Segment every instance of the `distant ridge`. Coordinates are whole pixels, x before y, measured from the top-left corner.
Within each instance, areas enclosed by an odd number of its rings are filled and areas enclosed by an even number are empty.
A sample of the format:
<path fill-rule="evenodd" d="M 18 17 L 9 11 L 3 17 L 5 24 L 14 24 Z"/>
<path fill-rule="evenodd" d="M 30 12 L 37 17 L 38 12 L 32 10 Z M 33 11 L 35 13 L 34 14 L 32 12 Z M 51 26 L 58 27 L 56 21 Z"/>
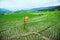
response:
<path fill-rule="evenodd" d="M 56 9 L 59 10 L 60 10 L 60 5 L 58 6 L 52 6 L 46 7 L 34 8 L 30 10 L 36 11 L 38 10 L 41 11 L 48 11 L 46 10 L 51 11 L 52 11 Z"/>
<path fill-rule="evenodd" d="M 25 11 L 23 12 L 30 11 L 51 11 L 56 10 L 60 10 L 60 5 L 58 6 L 54 6 L 42 7 L 29 9 L 24 10 L 26 9 L 21 10 L 11 11 L 7 9 L 3 8 L 0 8 L 0 14 L 3 14 L 8 13 L 6 14 L 17 12 L 19 13 Z"/>
<path fill-rule="evenodd" d="M 0 14 L 1 14 L 12 12 L 10 10 L 2 8 L 0 8 Z"/>

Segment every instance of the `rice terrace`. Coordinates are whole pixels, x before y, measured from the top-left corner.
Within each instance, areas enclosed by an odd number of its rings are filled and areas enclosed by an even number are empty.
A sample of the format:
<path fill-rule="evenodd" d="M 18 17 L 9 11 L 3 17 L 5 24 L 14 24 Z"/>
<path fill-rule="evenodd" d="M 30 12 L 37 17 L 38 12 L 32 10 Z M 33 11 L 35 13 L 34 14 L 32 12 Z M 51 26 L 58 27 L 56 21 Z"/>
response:
<path fill-rule="evenodd" d="M 60 0 L 17 0 L 19 1 L 15 0 L 1 0 L 0 3 L 0 40 L 60 40 Z"/>
<path fill-rule="evenodd" d="M 8 40 L 9 39 L 9 40 L 48 40 L 49 39 L 49 40 L 57 40 L 57 37 L 59 37 L 59 33 L 60 33 L 60 27 L 59 26 L 60 26 L 60 11 L 45 11 L 45 12 L 32 12 L 32 11 L 24 11 L 24 12 L 14 12 L 13 14 L 5 14 L 5 15 L 0 15 L 0 37 L 1 37 L 1 40 Z M 29 20 L 25 21 L 25 24 L 24 24 L 24 19 L 27 16 L 29 17 Z M 24 25 L 25 25 L 25 29 L 24 29 Z M 36 33 L 38 33 L 37 35 Z M 40 33 L 40 36 L 39 36 Z M 43 38 L 46 37 L 46 38 Z M 19 35 L 20 35 L 20 36 Z M 43 36 L 43 37 L 42 37 Z M 40 38 L 39 37 L 40 37 Z"/>

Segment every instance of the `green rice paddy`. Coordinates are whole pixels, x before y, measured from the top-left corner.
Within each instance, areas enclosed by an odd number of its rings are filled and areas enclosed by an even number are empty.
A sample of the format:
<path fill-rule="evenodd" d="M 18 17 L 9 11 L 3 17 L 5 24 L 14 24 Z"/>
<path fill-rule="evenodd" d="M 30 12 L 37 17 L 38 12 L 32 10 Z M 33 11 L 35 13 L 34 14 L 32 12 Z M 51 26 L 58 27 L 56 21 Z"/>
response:
<path fill-rule="evenodd" d="M 5 38 L 6 37 L 7 38 L 15 35 L 28 33 L 29 32 L 37 32 L 42 35 L 47 37 L 51 40 L 59 40 L 60 34 L 60 11 L 48 11 L 44 12 L 17 12 L 9 14 L 1 15 L 0 16 L 0 38 L 1 40 Z M 44 40 L 44 39 L 37 37 L 35 36 L 37 35 L 28 35 L 28 36 L 16 38 L 18 37 L 15 38 L 10 39 L 12 40 Z M 24 19 L 27 15 L 29 18 L 29 20 L 25 22 L 25 30 L 24 27 Z M 6 38 L 6 40 L 7 40 L 7 39 Z"/>

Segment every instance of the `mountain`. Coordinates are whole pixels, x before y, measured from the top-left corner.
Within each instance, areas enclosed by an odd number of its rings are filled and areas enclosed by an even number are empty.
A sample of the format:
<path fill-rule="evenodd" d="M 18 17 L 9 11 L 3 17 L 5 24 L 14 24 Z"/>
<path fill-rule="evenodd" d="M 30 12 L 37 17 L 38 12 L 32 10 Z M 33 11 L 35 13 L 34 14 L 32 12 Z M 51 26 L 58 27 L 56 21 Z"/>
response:
<path fill-rule="evenodd" d="M 38 11 L 36 10 L 41 11 L 48 11 L 46 10 L 51 11 L 58 9 L 56 10 L 60 10 L 60 6 L 47 6 L 49 7 L 44 7 L 36 8 L 30 9 L 33 11 Z"/>
<path fill-rule="evenodd" d="M 11 11 L 7 9 L 1 8 L 0 9 L 0 14 L 10 13 Z"/>
<path fill-rule="evenodd" d="M 7 13 L 7 14 L 16 12 L 17 13 L 23 12 L 24 11 L 24 12 L 27 11 L 51 11 L 56 10 L 60 10 L 60 5 L 58 6 L 53 6 L 43 7 L 35 8 L 24 10 L 24 9 L 22 10 L 11 11 L 7 9 L 3 8 L 0 8 L 0 14 L 4 14 Z"/>

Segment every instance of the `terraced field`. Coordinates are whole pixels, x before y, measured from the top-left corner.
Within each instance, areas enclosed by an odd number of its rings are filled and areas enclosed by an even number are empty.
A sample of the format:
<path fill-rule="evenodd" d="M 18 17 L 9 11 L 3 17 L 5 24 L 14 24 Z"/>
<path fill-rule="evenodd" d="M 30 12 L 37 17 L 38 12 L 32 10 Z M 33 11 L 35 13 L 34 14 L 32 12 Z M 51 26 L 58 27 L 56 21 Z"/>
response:
<path fill-rule="evenodd" d="M 23 13 L 17 12 L 14 14 L 15 13 L 12 14 L 0 15 L 0 39 L 3 40 L 59 40 L 60 34 L 60 11 L 49 11 L 47 12 L 36 12 L 38 13 L 33 12 L 35 13 L 31 12 Z M 25 22 L 25 30 L 24 27 L 24 17 L 27 16 L 29 17 L 29 20 Z M 40 33 L 41 36 L 39 36 Z M 37 33 L 39 34 L 34 34 Z M 33 34 L 33 32 L 34 32 L 34 33 Z"/>

